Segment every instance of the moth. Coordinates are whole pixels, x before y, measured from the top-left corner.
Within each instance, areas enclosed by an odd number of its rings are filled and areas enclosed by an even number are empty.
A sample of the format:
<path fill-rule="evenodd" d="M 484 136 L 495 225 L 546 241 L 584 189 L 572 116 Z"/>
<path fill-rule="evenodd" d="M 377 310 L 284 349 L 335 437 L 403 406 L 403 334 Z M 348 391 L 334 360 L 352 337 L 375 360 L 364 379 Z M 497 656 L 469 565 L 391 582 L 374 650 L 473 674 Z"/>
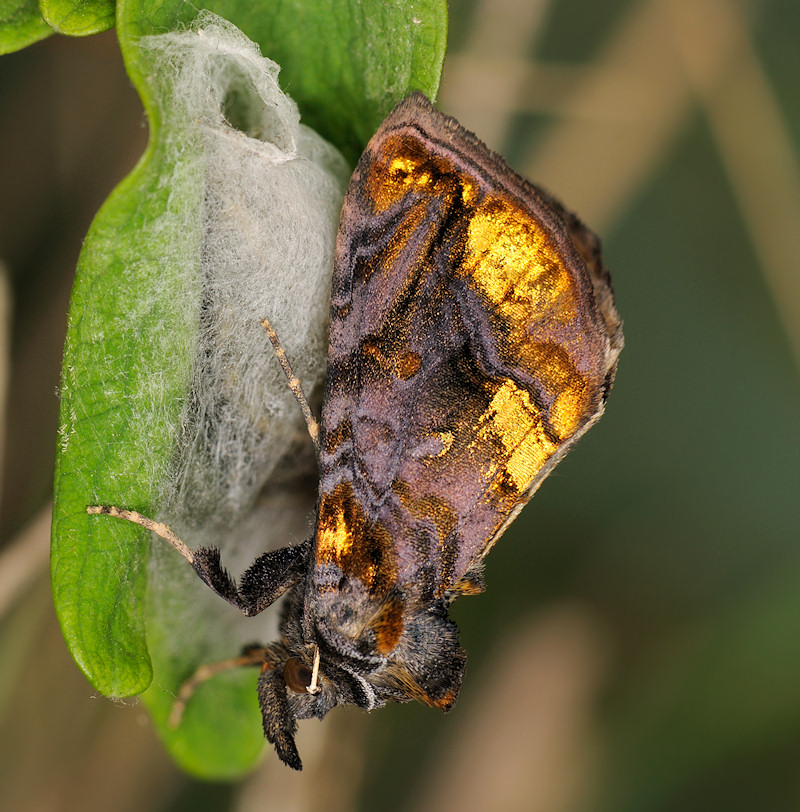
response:
<path fill-rule="evenodd" d="M 236 581 L 223 569 L 217 548 L 191 550 L 164 526 L 114 507 L 90 507 L 89 512 L 121 516 L 149 526 L 175 546 L 209 587 L 248 616 L 256 615 L 286 593 L 278 641 L 245 653 L 238 661 L 262 665 L 257 686 L 265 733 L 281 760 L 298 771 L 302 766 L 295 742 L 297 720 L 324 716 L 336 705 L 350 703 L 367 710 L 413 699 L 448 712 L 458 696 L 467 659 L 448 608 L 457 597 L 482 592 L 484 557 L 562 457 L 603 412 L 623 342 L 609 275 L 602 263 L 598 239 L 554 199 L 516 174 L 475 136 L 415 92 L 392 110 L 362 154 L 346 192 L 337 238 L 330 309 L 329 359 L 321 420 L 318 426 L 273 332 L 271 338 L 306 417 L 317 450 L 319 489 L 314 536 L 300 544 L 264 553 Z"/>

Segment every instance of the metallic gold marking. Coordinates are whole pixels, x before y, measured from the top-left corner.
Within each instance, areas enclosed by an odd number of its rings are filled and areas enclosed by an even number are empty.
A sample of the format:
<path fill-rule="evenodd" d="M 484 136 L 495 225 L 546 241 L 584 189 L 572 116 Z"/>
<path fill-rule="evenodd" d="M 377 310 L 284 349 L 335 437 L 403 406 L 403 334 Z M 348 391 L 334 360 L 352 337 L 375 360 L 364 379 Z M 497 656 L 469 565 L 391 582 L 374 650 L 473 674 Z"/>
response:
<path fill-rule="evenodd" d="M 557 311 L 558 318 L 567 321 L 574 317 L 575 308 L 573 284 L 563 260 L 551 238 L 529 214 L 512 202 L 496 195 L 483 200 L 470 221 L 461 271 L 511 323 L 526 324 L 544 312 Z"/>
<path fill-rule="evenodd" d="M 454 171 L 452 163 L 449 159 L 433 154 L 415 137 L 398 134 L 387 138 L 375 160 L 370 166 L 366 181 L 367 196 L 376 212 L 382 212 L 397 204 L 405 197 L 414 192 L 420 193 L 424 196 L 452 203 L 457 195 L 461 195 L 460 179 Z"/>
<path fill-rule="evenodd" d="M 460 175 L 461 185 L 461 196 L 462 204 L 469 206 L 474 203 L 478 195 L 479 189 L 478 184 L 474 183 L 467 175 Z"/>
<path fill-rule="evenodd" d="M 547 439 L 542 429 L 541 423 L 538 423 L 516 448 L 512 452 L 505 465 L 505 471 L 512 480 L 520 493 L 524 493 L 550 456 L 557 450 L 558 446 Z"/>
<path fill-rule="evenodd" d="M 557 396 L 549 411 L 549 418 L 552 428 L 560 437 L 565 438 L 572 434 L 587 414 L 589 403 L 589 393 L 585 382 L 577 376 L 575 380 Z"/>
<path fill-rule="evenodd" d="M 492 460 L 489 464 L 492 470 L 503 470 L 518 494 L 524 493 L 548 459 L 559 447 L 546 438 L 539 410 L 532 402 L 527 391 L 518 387 L 512 380 L 505 380 L 498 389 L 481 419 L 482 424 L 476 439 L 481 446 L 491 442 L 493 438 L 499 440 L 506 453 L 505 459 Z M 493 488 L 501 487 L 498 482 Z"/>
<path fill-rule="evenodd" d="M 442 442 L 442 448 L 437 454 L 433 455 L 438 458 L 444 457 L 450 449 L 454 441 L 455 437 L 454 433 L 450 431 L 440 431 L 438 432 L 434 432 L 433 436 L 435 436 Z"/>
<path fill-rule="evenodd" d="M 340 485 L 333 492 L 323 494 L 320 504 L 316 551 L 318 560 L 323 563 L 339 562 L 352 550 L 353 538 L 346 521 L 343 498 Z"/>
<path fill-rule="evenodd" d="M 562 439 L 566 439 L 577 427 L 588 410 L 591 389 L 587 381 L 576 368 L 573 360 L 564 348 L 557 344 L 544 342 L 534 343 L 529 342 L 524 348 L 524 360 L 527 367 L 536 371 L 537 383 L 545 393 L 553 399 L 547 415 L 550 428 Z"/>
<path fill-rule="evenodd" d="M 413 160 L 407 155 L 403 155 L 395 158 L 389 163 L 389 171 L 391 175 L 407 183 L 411 182 L 412 175 L 414 171 L 418 166 L 418 162 Z"/>
<path fill-rule="evenodd" d="M 422 359 L 418 353 L 412 351 L 408 351 L 403 353 L 396 359 L 395 370 L 398 377 L 403 380 L 409 379 L 418 373 L 421 367 Z"/>
<path fill-rule="evenodd" d="M 369 337 L 362 340 L 362 353 L 373 360 L 385 371 L 403 380 L 409 379 L 418 373 L 421 367 L 422 360 L 418 353 L 411 351 L 400 352 L 397 356 L 386 355 L 376 339 Z"/>
<path fill-rule="evenodd" d="M 323 493 L 320 500 L 315 551 L 317 564 L 336 564 L 347 577 L 360 579 L 372 594 L 385 593 L 394 585 L 397 575 L 396 551 L 390 535 L 381 522 L 368 522 L 355 496 L 350 482 L 341 482 L 330 492 Z"/>

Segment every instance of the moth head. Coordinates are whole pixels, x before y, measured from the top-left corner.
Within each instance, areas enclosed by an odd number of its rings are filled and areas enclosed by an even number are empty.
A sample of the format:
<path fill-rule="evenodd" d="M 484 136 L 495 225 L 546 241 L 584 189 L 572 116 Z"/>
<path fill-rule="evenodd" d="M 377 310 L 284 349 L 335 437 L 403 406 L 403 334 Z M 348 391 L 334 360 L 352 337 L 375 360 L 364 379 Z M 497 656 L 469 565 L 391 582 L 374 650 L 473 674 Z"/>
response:
<path fill-rule="evenodd" d="M 322 719 L 337 704 L 353 704 L 367 708 L 376 707 L 374 691 L 370 702 L 367 693 L 353 689 L 352 683 L 340 669 L 323 666 L 317 673 L 315 682 L 313 660 L 306 651 L 293 652 L 278 643 L 270 648 L 258 682 L 258 694 L 265 736 L 274 746 L 277 754 L 284 763 L 296 770 L 302 770 L 302 764 L 295 742 L 297 720 L 315 717 Z M 361 678 L 355 677 L 356 683 Z"/>
<path fill-rule="evenodd" d="M 368 710 L 385 704 L 389 697 L 381 697 L 370 683 L 367 673 L 372 664 L 353 662 L 346 662 L 348 658 L 335 651 L 322 654 L 318 644 L 296 643 L 285 639 L 267 648 L 258 683 L 258 694 L 265 736 L 273 744 L 280 759 L 289 766 L 298 770 L 303 769 L 295 741 L 298 720 L 315 717 L 321 719 L 335 706 L 341 704 L 352 704 Z"/>
<path fill-rule="evenodd" d="M 268 648 L 258 687 L 265 734 L 283 762 L 297 770 L 303 767 L 294 741 L 298 720 L 314 717 L 322 719 L 335 705 L 352 704 L 365 710 L 381 707 L 387 703 L 417 700 L 446 712 L 453 706 L 461 684 L 466 657 L 459 645 L 457 627 L 447 616 L 446 606 L 442 603 L 407 613 L 395 646 L 391 651 L 384 651 L 387 635 L 383 621 L 366 625 L 360 638 L 341 634 L 341 630 L 318 618 L 312 635 L 302 634 L 295 615 L 290 612 L 284 623 L 282 641 Z"/>

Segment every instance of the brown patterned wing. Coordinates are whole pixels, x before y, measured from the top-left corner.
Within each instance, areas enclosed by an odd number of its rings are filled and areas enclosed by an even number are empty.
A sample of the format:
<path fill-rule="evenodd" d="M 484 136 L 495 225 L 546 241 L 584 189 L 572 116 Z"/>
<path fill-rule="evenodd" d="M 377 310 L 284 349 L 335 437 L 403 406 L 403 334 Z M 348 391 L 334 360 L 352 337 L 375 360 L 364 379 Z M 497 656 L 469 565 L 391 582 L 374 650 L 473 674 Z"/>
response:
<path fill-rule="evenodd" d="M 607 271 L 602 267 L 597 239 L 557 203 L 512 172 L 506 163 L 454 120 L 438 113 L 423 96 L 415 93 L 396 108 L 370 142 L 350 182 L 339 229 L 332 296 L 328 377 L 322 420 L 320 505 L 316 541 L 316 583 L 333 588 L 344 579 L 359 579 L 373 596 L 384 595 L 398 585 L 424 603 L 450 591 L 469 591 L 470 566 L 481 559 L 568 448 L 601 415 L 623 340 Z"/>

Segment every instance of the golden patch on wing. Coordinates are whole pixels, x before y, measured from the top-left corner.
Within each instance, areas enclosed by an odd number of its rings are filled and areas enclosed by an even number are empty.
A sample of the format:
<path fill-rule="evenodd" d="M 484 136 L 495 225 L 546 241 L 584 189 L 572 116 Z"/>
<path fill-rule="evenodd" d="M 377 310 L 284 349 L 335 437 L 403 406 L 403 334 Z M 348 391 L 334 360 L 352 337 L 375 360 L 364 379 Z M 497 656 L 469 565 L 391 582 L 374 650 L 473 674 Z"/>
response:
<path fill-rule="evenodd" d="M 335 563 L 340 566 L 342 561 L 351 553 L 354 539 L 353 528 L 354 518 L 346 508 L 348 504 L 343 493 L 344 485 L 340 485 L 331 493 L 322 495 L 318 519 L 316 551 L 317 560 L 321 563 Z"/>
<path fill-rule="evenodd" d="M 585 418 L 589 410 L 592 390 L 591 381 L 580 374 L 567 351 L 557 344 L 544 342 L 528 342 L 523 353 L 525 368 L 535 370 L 538 384 L 546 395 L 552 399 L 547 415 L 548 424 L 553 434 L 563 440 L 568 438 Z"/>
<path fill-rule="evenodd" d="M 483 199 L 471 217 L 468 228 L 463 263 L 457 272 L 467 277 L 507 322 L 525 328 L 545 311 L 563 322 L 571 321 L 576 311 L 574 282 L 553 239 L 530 214 L 517 203 L 497 194 Z"/>
<path fill-rule="evenodd" d="M 491 485 L 494 490 L 501 480 L 506 489 L 510 484 L 518 495 L 524 494 L 551 455 L 558 449 L 559 445 L 548 438 L 539 410 L 531 400 L 529 393 L 507 378 L 500 385 L 480 420 L 475 437 L 471 444 L 478 454 L 498 441 L 503 451 L 495 458 L 485 461 L 485 476 L 488 481 L 501 472 L 507 475 Z"/>
<path fill-rule="evenodd" d="M 394 134 L 385 139 L 375 160 L 369 167 L 369 174 L 366 180 L 366 188 L 369 199 L 376 212 L 384 212 L 412 193 L 420 193 L 427 198 L 437 198 L 451 203 L 460 198 L 466 200 L 474 196 L 473 184 L 469 183 L 469 188 L 463 188 L 451 161 L 443 156 L 430 153 L 417 138 L 407 134 Z"/>
<path fill-rule="evenodd" d="M 397 577 L 397 566 L 396 553 L 391 536 L 383 524 L 367 520 L 355 496 L 350 482 L 341 482 L 332 491 L 322 494 L 319 508 L 315 554 L 318 565 L 336 564 L 347 577 L 361 580 L 371 594 L 383 594 L 393 586 Z"/>
<path fill-rule="evenodd" d="M 406 351 L 398 354 L 395 360 L 395 371 L 398 377 L 403 380 L 408 380 L 420 371 L 422 360 L 418 353 L 411 351 Z"/>
<path fill-rule="evenodd" d="M 421 367 L 422 360 L 419 354 L 410 350 L 402 350 L 394 352 L 386 352 L 377 338 L 373 337 L 363 339 L 361 347 L 362 354 L 373 361 L 385 372 L 402 380 L 408 380 L 418 373 Z"/>

